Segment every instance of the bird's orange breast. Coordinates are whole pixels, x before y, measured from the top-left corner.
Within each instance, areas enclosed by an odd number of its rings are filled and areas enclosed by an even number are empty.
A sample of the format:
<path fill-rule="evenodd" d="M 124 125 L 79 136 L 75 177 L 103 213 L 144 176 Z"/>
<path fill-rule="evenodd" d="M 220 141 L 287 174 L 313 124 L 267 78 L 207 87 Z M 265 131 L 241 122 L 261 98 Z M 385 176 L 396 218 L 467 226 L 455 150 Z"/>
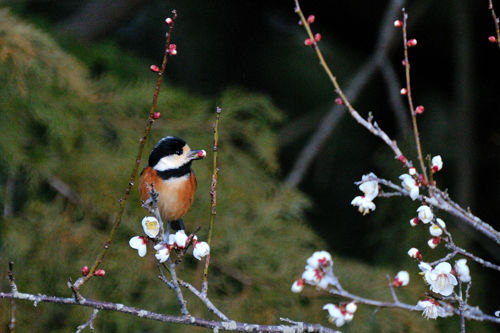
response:
<path fill-rule="evenodd" d="M 149 186 L 154 183 L 155 190 L 159 192 L 158 203 L 158 207 L 163 221 L 172 221 L 177 220 L 183 217 L 191 206 L 193 202 L 197 184 L 196 179 L 192 171 L 187 176 L 165 180 L 161 179 L 154 168 L 147 166 L 143 171 L 141 175 L 139 190 L 141 200 L 146 201 L 149 197 L 149 192 L 146 186 L 146 182 Z"/>

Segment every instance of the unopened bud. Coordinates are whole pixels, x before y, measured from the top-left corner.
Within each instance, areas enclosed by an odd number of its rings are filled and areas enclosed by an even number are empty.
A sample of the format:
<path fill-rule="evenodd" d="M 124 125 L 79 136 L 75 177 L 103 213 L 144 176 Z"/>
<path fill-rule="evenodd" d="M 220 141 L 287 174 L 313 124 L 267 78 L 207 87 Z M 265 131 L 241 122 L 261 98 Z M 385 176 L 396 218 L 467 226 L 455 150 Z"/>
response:
<path fill-rule="evenodd" d="M 172 26 L 173 21 L 170 17 L 165 20 L 166 24 L 170 26 L 171 24 Z"/>
<path fill-rule="evenodd" d="M 496 37 L 494 36 L 489 36 L 488 39 L 491 43 L 496 43 L 497 41 Z"/>
<path fill-rule="evenodd" d="M 177 54 L 176 45 L 177 44 L 170 44 L 169 46 L 168 53 L 173 56 L 175 56 Z"/>
<path fill-rule="evenodd" d="M 99 269 L 95 271 L 94 274 L 95 276 L 102 277 L 105 275 L 105 271 L 103 269 Z"/>
<path fill-rule="evenodd" d="M 313 15 L 309 15 L 307 19 L 307 21 L 310 25 L 311 24 L 315 21 L 315 16 Z"/>
<path fill-rule="evenodd" d="M 400 91 L 401 96 L 402 95 L 406 95 L 407 93 L 407 89 L 406 88 L 402 88 Z"/>
<path fill-rule="evenodd" d="M 398 158 L 398 160 L 404 164 L 406 164 L 407 161 L 404 155 L 399 155 Z"/>
<path fill-rule="evenodd" d="M 158 73 L 160 71 L 159 67 L 155 65 L 151 65 L 150 68 L 151 71 Z"/>
<path fill-rule="evenodd" d="M 419 224 L 420 222 L 420 220 L 416 217 L 414 217 L 414 218 L 410 220 L 410 223 L 412 227 L 413 227 Z"/>
<path fill-rule="evenodd" d="M 318 33 L 314 35 L 314 38 L 316 42 L 319 42 L 321 39 L 321 35 Z"/>
<path fill-rule="evenodd" d="M 81 268 L 81 272 L 83 276 L 87 276 L 89 272 L 90 271 L 88 266 L 84 266 Z"/>
<path fill-rule="evenodd" d="M 312 46 L 314 44 L 313 40 L 312 40 L 308 38 L 308 39 L 305 40 L 304 43 L 306 46 Z"/>
<path fill-rule="evenodd" d="M 430 239 L 429 238 L 428 245 L 431 249 L 433 249 L 437 247 L 437 246 L 441 241 L 441 237 L 434 237 Z"/>
<path fill-rule="evenodd" d="M 335 103 L 338 105 L 342 105 L 343 103 L 343 101 L 341 97 L 337 97 L 335 100 Z"/>
<path fill-rule="evenodd" d="M 422 256 L 418 249 L 414 248 L 412 248 L 408 251 L 408 255 L 412 258 L 420 261 L 422 260 Z"/>
<path fill-rule="evenodd" d="M 402 21 L 398 20 L 397 20 L 395 21 L 394 22 L 394 26 L 399 28 L 400 27 L 404 26 L 403 25 Z"/>
<path fill-rule="evenodd" d="M 160 112 L 156 112 L 154 113 L 153 114 L 153 119 L 155 119 L 155 120 L 160 118 L 161 117 L 161 113 Z"/>
<path fill-rule="evenodd" d="M 410 39 L 407 43 L 408 48 L 409 47 L 412 47 L 417 45 L 417 40 L 415 39 Z"/>
<path fill-rule="evenodd" d="M 408 173 L 413 176 L 414 174 L 415 176 L 417 172 L 415 167 L 411 167 L 410 169 L 409 167 L 409 171 Z"/>
<path fill-rule="evenodd" d="M 424 112 L 424 108 L 421 104 L 420 106 L 417 106 L 415 110 L 416 113 L 418 114 L 422 114 Z"/>
<path fill-rule="evenodd" d="M 404 58 L 402 61 L 402 65 L 405 66 L 406 65 L 406 61 Z"/>

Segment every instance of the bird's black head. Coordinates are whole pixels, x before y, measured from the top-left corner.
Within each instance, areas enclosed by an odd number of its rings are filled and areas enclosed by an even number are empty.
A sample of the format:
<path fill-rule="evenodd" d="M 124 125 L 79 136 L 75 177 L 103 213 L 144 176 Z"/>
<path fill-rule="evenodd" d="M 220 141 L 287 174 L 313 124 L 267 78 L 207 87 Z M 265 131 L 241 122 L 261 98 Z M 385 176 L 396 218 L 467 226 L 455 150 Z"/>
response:
<path fill-rule="evenodd" d="M 205 155 L 205 151 L 191 150 L 190 148 L 184 140 L 178 137 L 168 136 L 159 141 L 150 154 L 148 163 L 150 167 L 154 168 L 158 171 L 162 171 L 178 169 L 182 167 L 189 167 L 192 160 L 203 158 Z"/>

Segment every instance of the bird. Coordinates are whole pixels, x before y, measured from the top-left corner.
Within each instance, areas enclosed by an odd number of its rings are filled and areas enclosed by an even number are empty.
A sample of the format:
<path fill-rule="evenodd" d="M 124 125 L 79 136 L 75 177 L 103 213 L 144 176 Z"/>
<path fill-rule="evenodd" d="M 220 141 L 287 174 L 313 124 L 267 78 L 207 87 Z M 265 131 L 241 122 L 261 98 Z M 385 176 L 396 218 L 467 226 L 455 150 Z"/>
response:
<path fill-rule="evenodd" d="M 148 187 L 153 185 L 158 194 L 157 203 L 161 219 L 166 223 L 170 223 L 170 227 L 176 230 L 185 230 L 185 225 L 182 218 L 187 213 L 193 202 L 197 185 L 196 177 L 191 167 L 192 161 L 204 158 L 207 153 L 203 150 L 191 150 L 187 143 L 183 139 L 173 136 L 168 136 L 161 139 L 152 150 L 149 156 L 148 165 L 142 170 L 140 178 L 139 190 L 141 202 L 147 206 L 152 204 Z"/>

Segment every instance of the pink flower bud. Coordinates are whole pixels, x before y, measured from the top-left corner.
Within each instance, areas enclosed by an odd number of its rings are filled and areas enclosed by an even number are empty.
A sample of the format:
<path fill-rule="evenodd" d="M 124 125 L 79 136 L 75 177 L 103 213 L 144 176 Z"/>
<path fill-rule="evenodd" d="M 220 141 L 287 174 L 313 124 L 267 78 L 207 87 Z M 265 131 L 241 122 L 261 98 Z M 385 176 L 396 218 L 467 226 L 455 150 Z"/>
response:
<path fill-rule="evenodd" d="M 417 40 L 415 39 L 410 39 L 407 43 L 408 48 L 409 47 L 412 47 L 417 45 Z"/>
<path fill-rule="evenodd" d="M 436 248 L 437 246 L 441 241 L 441 237 L 435 237 L 431 238 L 428 242 L 428 246 L 432 249 Z"/>
<path fill-rule="evenodd" d="M 321 35 L 318 33 L 314 35 L 314 38 L 316 42 L 319 42 L 321 39 Z"/>
<path fill-rule="evenodd" d="M 308 38 L 308 39 L 305 40 L 304 43 L 306 46 L 312 46 L 314 44 L 313 40 L 312 40 Z"/>
<path fill-rule="evenodd" d="M 402 61 L 402 65 L 405 66 L 406 65 L 406 61 L 404 58 Z"/>
<path fill-rule="evenodd" d="M 397 20 L 395 21 L 394 22 L 394 26 L 399 28 L 400 27 L 404 26 L 403 25 L 402 21 L 398 20 Z"/>
<path fill-rule="evenodd" d="M 309 15 L 307 19 L 307 21 L 310 25 L 311 24 L 315 21 L 315 16 L 313 15 Z"/>
<path fill-rule="evenodd" d="M 171 24 L 172 26 L 173 21 L 170 17 L 165 20 L 166 24 L 170 26 Z"/>
<path fill-rule="evenodd" d="M 302 20 L 298 21 L 298 23 L 301 27 L 303 25 L 302 21 L 300 21 Z"/>
<path fill-rule="evenodd" d="M 103 269 L 99 269 L 95 271 L 94 274 L 95 276 L 102 277 L 105 275 L 105 271 Z"/>
<path fill-rule="evenodd" d="M 404 164 L 406 164 L 407 161 L 404 155 L 400 155 L 399 157 L 398 155 L 398 160 Z"/>
<path fill-rule="evenodd" d="M 151 65 L 150 68 L 151 71 L 158 73 L 160 71 L 159 67 L 155 65 Z"/>
<path fill-rule="evenodd" d="M 416 113 L 418 114 L 422 114 L 424 112 L 424 108 L 421 104 L 420 106 L 417 106 L 415 110 Z"/>
<path fill-rule="evenodd" d="M 177 54 L 176 45 L 177 44 L 170 44 L 169 46 L 168 53 L 173 56 L 175 56 Z"/>
<path fill-rule="evenodd" d="M 414 218 L 410 220 L 410 223 L 412 227 L 413 227 L 419 224 L 420 222 L 420 220 L 416 217 L 414 217 Z"/>
<path fill-rule="evenodd" d="M 402 95 L 406 95 L 407 93 L 407 89 L 406 88 L 402 88 L 400 91 L 401 96 Z"/>
<path fill-rule="evenodd" d="M 341 97 L 337 97 L 335 100 L 335 103 L 338 105 L 342 105 L 343 103 L 343 101 Z"/>
<path fill-rule="evenodd" d="M 496 37 L 494 36 L 489 36 L 488 39 L 491 43 L 496 43 L 497 41 Z"/>
<path fill-rule="evenodd" d="M 155 120 L 160 118 L 161 117 L 161 113 L 159 112 L 155 112 L 153 115 L 153 119 L 155 119 Z"/>
<path fill-rule="evenodd" d="M 83 276 L 87 276 L 89 272 L 89 267 L 87 266 L 83 266 L 81 270 Z"/>

